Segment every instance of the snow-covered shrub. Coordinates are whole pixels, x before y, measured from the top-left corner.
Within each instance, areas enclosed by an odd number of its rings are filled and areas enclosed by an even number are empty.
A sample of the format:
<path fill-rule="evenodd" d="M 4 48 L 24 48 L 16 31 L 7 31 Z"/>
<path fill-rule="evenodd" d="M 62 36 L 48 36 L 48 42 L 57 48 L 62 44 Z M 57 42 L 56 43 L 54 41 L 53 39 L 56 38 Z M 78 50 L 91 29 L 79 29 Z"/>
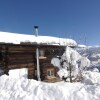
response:
<path fill-rule="evenodd" d="M 60 76 L 61 80 L 64 75 L 65 79 L 68 75 L 68 71 L 65 69 L 63 68 L 61 69 L 56 73 Z"/>
<path fill-rule="evenodd" d="M 51 63 L 55 66 L 59 68 L 58 74 L 60 78 L 64 78 L 62 77 L 66 78 L 70 78 L 70 82 L 72 82 L 73 79 L 74 81 L 78 78 L 81 79 L 79 78 L 83 76 L 82 75 L 83 70 L 87 70 L 85 69 L 90 66 L 90 60 L 86 57 L 82 57 L 78 52 L 73 49 L 69 47 L 66 47 L 66 50 L 61 57 L 57 58 L 52 58 Z"/>

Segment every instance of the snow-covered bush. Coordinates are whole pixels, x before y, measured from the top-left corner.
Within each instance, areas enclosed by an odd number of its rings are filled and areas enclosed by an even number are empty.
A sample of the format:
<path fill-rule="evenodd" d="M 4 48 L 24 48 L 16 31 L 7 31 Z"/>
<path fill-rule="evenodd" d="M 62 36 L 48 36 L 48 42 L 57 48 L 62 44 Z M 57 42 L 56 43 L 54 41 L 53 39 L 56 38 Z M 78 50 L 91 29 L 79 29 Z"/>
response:
<path fill-rule="evenodd" d="M 54 66 L 59 68 L 58 74 L 60 78 L 64 78 L 62 77 L 66 78 L 70 78 L 70 82 L 72 82 L 72 80 L 76 80 L 78 78 L 82 77 L 82 74 L 83 70 L 87 70 L 85 69 L 90 66 L 90 60 L 86 57 L 82 57 L 78 52 L 73 49 L 69 47 L 66 47 L 66 50 L 61 57 L 57 58 L 53 58 L 51 61 L 51 62 Z"/>

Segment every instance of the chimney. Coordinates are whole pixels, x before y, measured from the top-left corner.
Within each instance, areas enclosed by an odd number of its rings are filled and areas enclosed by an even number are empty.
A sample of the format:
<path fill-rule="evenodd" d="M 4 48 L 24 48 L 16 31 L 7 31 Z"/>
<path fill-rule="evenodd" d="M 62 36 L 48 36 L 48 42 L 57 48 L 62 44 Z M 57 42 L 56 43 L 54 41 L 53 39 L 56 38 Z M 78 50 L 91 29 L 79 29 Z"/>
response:
<path fill-rule="evenodd" d="M 34 26 L 35 31 L 35 35 L 38 36 L 38 26 Z"/>

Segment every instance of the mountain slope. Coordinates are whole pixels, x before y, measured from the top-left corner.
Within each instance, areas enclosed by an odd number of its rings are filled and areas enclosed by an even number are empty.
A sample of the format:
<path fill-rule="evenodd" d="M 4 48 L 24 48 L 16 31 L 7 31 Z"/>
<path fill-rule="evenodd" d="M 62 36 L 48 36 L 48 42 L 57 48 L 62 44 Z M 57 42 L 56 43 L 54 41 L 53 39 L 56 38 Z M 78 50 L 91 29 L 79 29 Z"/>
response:
<path fill-rule="evenodd" d="M 95 47 L 90 47 L 80 48 L 76 48 L 76 49 L 81 55 L 85 56 L 89 57 L 88 58 L 91 62 L 91 67 L 94 68 L 95 67 L 99 69 L 100 71 L 100 47 L 97 47 L 93 46 Z"/>

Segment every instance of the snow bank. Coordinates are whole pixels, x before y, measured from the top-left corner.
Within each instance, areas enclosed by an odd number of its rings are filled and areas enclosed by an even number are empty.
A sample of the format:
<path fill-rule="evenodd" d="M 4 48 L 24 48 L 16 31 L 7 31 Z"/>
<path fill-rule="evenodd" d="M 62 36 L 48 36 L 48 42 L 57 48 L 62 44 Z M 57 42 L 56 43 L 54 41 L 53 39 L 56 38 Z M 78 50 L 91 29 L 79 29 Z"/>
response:
<path fill-rule="evenodd" d="M 21 78 L 22 77 L 27 78 L 28 76 L 28 69 L 26 68 L 20 68 L 22 69 L 17 69 L 9 70 L 9 76 L 12 78 Z"/>
<path fill-rule="evenodd" d="M 6 75 L 1 76 L 0 79 L 0 100 L 100 100 L 100 73 L 94 72 L 87 72 L 87 75 L 85 72 L 84 77 L 84 78 L 88 79 L 92 81 L 92 84 L 88 83 L 86 84 L 87 81 L 85 81 L 82 83 L 69 83 L 65 82 L 53 83 L 48 83 L 40 82 L 33 80 L 23 78 L 25 77 L 18 78 L 20 79 L 16 78 L 15 79 L 10 77 Z"/>
<path fill-rule="evenodd" d="M 40 43 L 55 44 L 65 45 L 72 46 L 76 46 L 77 45 L 76 41 L 75 41 L 71 39 L 67 39 L 54 37 L 48 36 L 40 36 L 36 37 L 35 35 L 31 35 L 19 34 L 7 32 L 0 32 L 0 42 L 9 43 L 20 44 L 22 42 L 33 42 Z"/>
<path fill-rule="evenodd" d="M 84 72 L 83 76 L 84 80 L 82 81 L 83 83 L 91 85 L 92 83 L 92 85 L 95 84 L 100 84 L 100 73 L 99 72 L 95 72 L 88 71 Z"/>

